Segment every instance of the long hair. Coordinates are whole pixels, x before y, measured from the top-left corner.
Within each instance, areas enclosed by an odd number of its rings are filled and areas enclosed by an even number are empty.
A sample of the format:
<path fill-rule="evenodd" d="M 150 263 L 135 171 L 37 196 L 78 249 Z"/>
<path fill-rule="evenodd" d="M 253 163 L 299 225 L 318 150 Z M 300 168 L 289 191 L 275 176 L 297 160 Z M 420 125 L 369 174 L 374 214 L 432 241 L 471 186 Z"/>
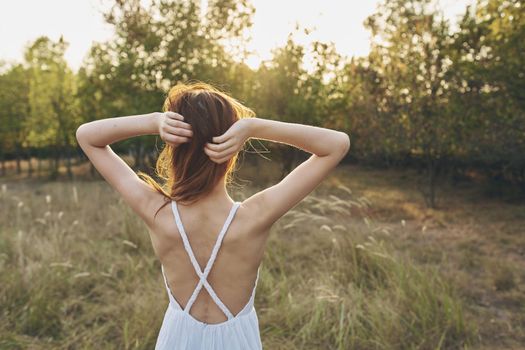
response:
<path fill-rule="evenodd" d="M 183 203 L 192 203 L 209 193 L 225 175 L 226 183 L 230 183 L 237 159 L 237 153 L 227 162 L 219 164 L 212 161 L 204 151 L 205 144 L 212 141 L 213 137 L 223 134 L 237 121 L 242 118 L 253 117 L 255 113 L 227 94 L 206 83 L 199 82 L 195 83 L 181 83 L 171 88 L 164 103 L 163 110 L 179 113 L 184 117 L 184 121 L 191 125 L 193 133 L 189 141 L 181 144 L 174 148 L 170 144 L 165 144 L 156 162 L 155 173 L 162 180 L 160 184 L 150 176 L 142 172 L 137 173 L 142 179 L 165 197 L 166 202 L 159 208 L 155 214 L 172 200 Z"/>

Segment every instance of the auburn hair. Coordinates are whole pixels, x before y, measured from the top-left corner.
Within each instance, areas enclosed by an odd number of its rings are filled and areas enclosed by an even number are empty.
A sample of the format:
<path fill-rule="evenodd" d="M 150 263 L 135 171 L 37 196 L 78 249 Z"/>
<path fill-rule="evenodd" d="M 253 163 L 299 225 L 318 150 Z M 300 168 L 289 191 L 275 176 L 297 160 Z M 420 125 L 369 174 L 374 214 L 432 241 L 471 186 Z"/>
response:
<path fill-rule="evenodd" d="M 226 162 L 219 164 L 212 161 L 204 151 L 205 143 L 211 143 L 213 137 L 222 135 L 237 121 L 242 118 L 253 117 L 255 113 L 232 97 L 208 84 L 200 82 L 194 83 L 180 83 L 170 89 L 164 103 L 163 112 L 170 111 L 183 115 L 185 122 L 191 125 L 193 133 L 189 141 L 173 147 L 169 144 L 165 144 L 156 162 L 155 173 L 161 180 L 160 184 L 147 174 L 139 171 L 138 175 L 147 183 L 164 196 L 166 201 L 157 211 L 155 215 L 172 200 L 183 203 L 192 203 L 208 194 L 221 179 L 226 175 L 226 183 L 230 183 L 232 179 L 232 173 L 235 167 L 238 155 L 236 154 Z"/>

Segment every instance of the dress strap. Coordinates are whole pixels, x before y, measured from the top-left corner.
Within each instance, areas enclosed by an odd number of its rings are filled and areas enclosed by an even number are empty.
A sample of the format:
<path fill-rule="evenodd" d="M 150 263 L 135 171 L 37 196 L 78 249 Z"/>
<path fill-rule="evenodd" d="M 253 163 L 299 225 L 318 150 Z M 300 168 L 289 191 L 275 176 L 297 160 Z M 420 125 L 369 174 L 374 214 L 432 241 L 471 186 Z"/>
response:
<path fill-rule="evenodd" d="M 250 300 L 253 305 L 254 297 L 255 299 L 255 294 L 259 278 L 260 274 L 260 265 L 257 270 L 257 273 L 256 278 L 250 299 Z"/>
<path fill-rule="evenodd" d="M 177 227 L 183 241 L 184 247 L 188 254 L 191 262 L 197 275 L 199 276 L 199 281 L 186 305 L 184 309 L 186 313 L 190 312 L 191 308 L 203 286 L 220 309 L 221 309 L 228 319 L 230 319 L 234 317 L 230 310 L 227 308 L 217 295 L 207 280 L 207 278 L 215 261 L 224 237 L 241 202 L 234 202 L 234 203 L 213 247 L 210 257 L 205 267 L 204 271 L 202 271 L 197 261 L 194 253 L 189 242 L 189 240 L 183 226 L 179 211 L 178 210 L 177 204 L 173 199 L 172 203 L 172 207 Z"/>

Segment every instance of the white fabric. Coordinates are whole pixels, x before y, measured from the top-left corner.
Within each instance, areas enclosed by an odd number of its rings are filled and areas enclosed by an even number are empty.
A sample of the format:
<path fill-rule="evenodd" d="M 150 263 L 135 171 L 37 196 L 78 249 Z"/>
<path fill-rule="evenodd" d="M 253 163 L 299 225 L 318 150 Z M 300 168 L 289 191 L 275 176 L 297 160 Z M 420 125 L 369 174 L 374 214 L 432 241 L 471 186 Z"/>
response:
<path fill-rule="evenodd" d="M 235 202 L 218 236 L 210 257 L 203 272 L 196 259 L 181 221 L 176 202 L 172 201 L 171 205 L 179 233 L 182 238 L 184 247 L 196 272 L 199 277 L 199 281 L 185 307 L 181 307 L 172 294 L 162 264 L 161 269 L 168 295 L 169 302 L 157 340 L 155 350 L 255 350 L 262 349 L 258 320 L 254 304 L 255 292 L 259 275 L 259 268 L 250 299 L 243 309 L 235 317 L 217 295 L 207 280 L 223 239 L 241 202 Z M 216 324 L 207 324 L 196 319 L 189 312 L 199 293 L 204 287 L 217 305 L 227 317 L 226 321 Z"/>

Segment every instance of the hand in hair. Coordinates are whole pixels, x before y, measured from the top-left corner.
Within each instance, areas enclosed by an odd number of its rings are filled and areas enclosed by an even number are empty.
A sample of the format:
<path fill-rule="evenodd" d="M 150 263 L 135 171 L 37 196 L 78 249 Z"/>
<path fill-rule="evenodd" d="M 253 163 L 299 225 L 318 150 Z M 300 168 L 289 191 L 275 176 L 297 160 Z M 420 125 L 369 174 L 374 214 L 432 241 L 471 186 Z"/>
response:
<path fill-rule="evenodd" d="M 212 138 L 213 143 L 205 143 L 204 151 L 213 162 L 220 164 L 227 161 L 242 149 L 245 142 L 250 136 L 249 122 L 250 118 L 241 119 L 236 122 L 223 134 Z"/>
<path fill-rule="evenodd" d="M 191 136 L 194 135 L 190 124 L 183 121 L 184 117 L 180 114 L 173 112 L 169 111 L 160 114 L 159 121 L 159 135 L 162 140 L 173 147 L 177 147 L 178 145 L 189 141 Z"/>

